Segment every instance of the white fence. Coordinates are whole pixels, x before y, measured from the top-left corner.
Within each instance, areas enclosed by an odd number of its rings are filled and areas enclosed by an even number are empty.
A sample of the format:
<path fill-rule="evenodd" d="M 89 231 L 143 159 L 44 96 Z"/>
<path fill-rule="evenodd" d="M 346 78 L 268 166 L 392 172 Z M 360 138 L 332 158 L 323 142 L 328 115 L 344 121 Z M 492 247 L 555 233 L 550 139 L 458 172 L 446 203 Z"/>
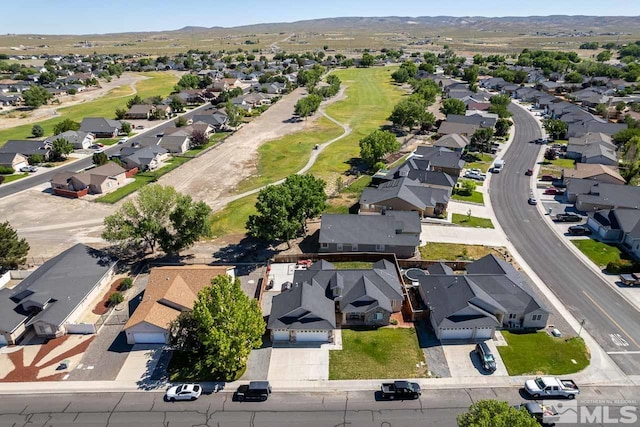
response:
<path fill-rule="evenodd" d="M 96 334 L 96 329 L 94 324 L 86 323 L 72 323 L 65 326 L 68 334 Z"/>

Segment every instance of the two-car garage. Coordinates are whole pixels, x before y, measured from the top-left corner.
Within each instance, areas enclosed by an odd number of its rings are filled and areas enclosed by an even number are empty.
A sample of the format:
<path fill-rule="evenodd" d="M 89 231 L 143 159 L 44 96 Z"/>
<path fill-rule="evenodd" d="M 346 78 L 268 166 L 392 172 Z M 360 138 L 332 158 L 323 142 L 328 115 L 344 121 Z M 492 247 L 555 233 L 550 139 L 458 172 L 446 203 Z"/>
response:
<path fill-rule="evenodd" d="M 330 342 L 332 335 L 332 331 L 324 330 L 293 330 L 280 329 L 276 330 L 272 330 L 272 340 L 275 342 L 326 342 Z"/>
<path fill-rule="evenodd" d="M 154 332 L 132 332 L 133 340 L 133 344 L 166 344 L 166 337 L 164 333 Z"/>
<path fill-rule="evenodd" d="M 438 337 L 441 341 L 454 340 L 477 340 L 492 339 L 494 332 L 494 328 L 490 327 L 469 327 L 467 328 L 440 328 L 437 332 Z"/>

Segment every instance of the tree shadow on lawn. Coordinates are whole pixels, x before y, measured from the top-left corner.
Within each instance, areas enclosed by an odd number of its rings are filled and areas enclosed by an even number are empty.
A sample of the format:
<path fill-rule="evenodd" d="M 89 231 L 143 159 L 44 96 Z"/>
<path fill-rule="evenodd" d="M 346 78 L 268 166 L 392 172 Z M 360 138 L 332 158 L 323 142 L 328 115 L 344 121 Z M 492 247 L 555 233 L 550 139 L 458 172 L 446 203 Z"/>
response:
<path fill-rule="evenodd" d="M 214 258 L 222 262 L 232 262 L 236 263 L 240 262 L 257 263 L 263 263 L 275 256 L 279 251 L 262 241 L 248 237 L 244 237 L 241 241 L 235 244 L 230 244 L 220 249 L 213 254 Z"/>
<path fill-rule="evenodd" d="M 368 166 L 361 158 L 357 157 L 353 157 L 343 163 L 349 165 L 349 170 L 345 173 L 347 176 L 354 175 L 358 176 L 366 173 L 370 170 Z"/>
<path fill-rule="evenodd" d="M 319 246 L 319 236 L 320 230 L 316 230 L 314 233 L 306 236 L 303 239 L 298 245 L 302 253 L 314 253 L 318 252 Z"/>

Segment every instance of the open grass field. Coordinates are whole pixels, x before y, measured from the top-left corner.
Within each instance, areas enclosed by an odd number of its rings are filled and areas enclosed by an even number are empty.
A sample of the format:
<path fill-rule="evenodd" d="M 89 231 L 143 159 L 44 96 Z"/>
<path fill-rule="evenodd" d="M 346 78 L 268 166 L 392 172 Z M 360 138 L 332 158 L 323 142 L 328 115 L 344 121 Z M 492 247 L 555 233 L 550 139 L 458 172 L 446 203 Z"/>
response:
<path fill-rule="evenodd" d="M 587 367 L 590 360 L 590 355 L 583 340 L 577 337 L 567 339 L 553 337 L 545 332 L 529 333 L 511 333 L 503 330 L 502 333 L 509 346 L 497 346 L 498 350 L 508 371 L 509 375 L 562 375 L 578 372 Z"/>
<path fill-rule="evenodd" d="M 447 260 L 451 261 L 462 260 L 474 260 L 479 259 L 489 254 L 494 254 L 502 258 L 502 256 L 499 251 L 492 247 L 480 245 L 471 245 L 448 243 L 444 243 L 428 242 L 426 245 L 419 247 L 421 259 L 426 260 Z"/>
<path fill-rule="evenodd" d="M 53 135 L 53 126 L 67 118 L 80 123 L 84 117 L 99 117 L 114 118 L 115 109 L 126 107 L 126 101 L 129 96 L 133 96 L 134 92 L 129 85 L 117 87 L 104 96 L 93 101 L 58 109 L 59 115 L 54 118 L 6 129 L 0 131 L 0 146 L 12 139 L 26 139 L 30 136 L 33 125 L 37 123 L 43 127 L 46 136 Z M 150 73 L 140 73 L 148 79 L 137 82 L 135 86 L 138 94 L 143 98 L 156 95 L 165 96 L 169 95 L 178 79 L 175 75 L 168 73 L 152 72 Z"/>
<path fill-rule="evenodd" d="M 230 234 L 246 233 L 245 225 L 248 217 L 256 212 L 255 207 L 257 199 L 257 193 L 229 203 L 225 208 L 213 214 L 209 219 L 212 236 L 214 238 Z"/>
<path fill-rule="evenodd" d="M 373 67 L 371 68 L 353 68 L 334 71 L 346 87 L 346 94 L 347 98 L 327 107 L 326 111 L 328 115 L 343 123 L 348 124 L 352 129 L 351 134 L 327 147 L 320 155 L 315 165 L 311 168 L 310 173 L 331 183 L 340 175 L 349 170 L 351 160 L 359 157 L 359 141 L 374 130 L 385 124 L 394 106 L 406 92 L 398 86 L 392 84 L 390 76 L 396 67 Z"/>
<path fill-rule="evenodd" d="M 424 355 L 419 346 L 415 330 L 411 328 L 383 328 L 376 330 L 366 330 L 365 331 L 342 329 L 343 350 L 330 350 L 329 375 L 329 380 L 405 378 L 425 377 L 426 367 L 416 368 L 420 363 L 425 361 Z"/>
<path fill-rule="evenodd" d="M 238 186 L 236 193 L 242 193 L 266 185 L 284 178 L 302 169 L 309 159 L 315 145 L 326 142 L 342 134 L 342 128 L 322 116 L 309 130 L 288 135 L 261 145 L 258 150 L 258 174 L 243 181 Z"/>

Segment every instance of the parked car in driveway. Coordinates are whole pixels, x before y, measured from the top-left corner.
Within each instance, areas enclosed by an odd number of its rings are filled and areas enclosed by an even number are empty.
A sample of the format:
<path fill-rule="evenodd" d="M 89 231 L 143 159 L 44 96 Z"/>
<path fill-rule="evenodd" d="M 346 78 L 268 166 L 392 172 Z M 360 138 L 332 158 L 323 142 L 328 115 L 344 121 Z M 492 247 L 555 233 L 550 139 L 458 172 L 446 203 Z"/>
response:
<path fill-rule="evenodd" d="M 592 232 L 590 228 L 584 225 L 577 225 L 573 226 L 568 227 L 568 233 L 575 236 L 582 235 L 590 235 Z"/>
<path fill-rule="evenodd" d="M 485 181 L 486 177 L 486 175 L 480 172 L 481 173 L 478 173 L 469 171 L 465 173 L 464 177 L 481 181 Z"/>
<path fill-rule="evenodd" d="M 554 221 L 561 222 L 580 222 L 582 219 L 582 217 L 578 215 L 574 214 L 566 213 L 559 213 L 554 219 Z"/>
<path fill-rule="evenodd" d="M 540 179 L 541 181 L 550 182 L 557 180 L 558 178 L 552 175 L 544 174 L 546 175 L 542 175 Z"/>
<path fill-rule="evenodd" d="M 564 190 L 559 189 L 554 187 L 549 187 L 551 188 L 547 188 L 544 192 L 544 194 L 549 195 L 560 195 L 564 194 Z"/>
<path fill-rule="evenodd" d="M 21 172 L 36 172 L 38 167 L 30 165 L 29 166 L 25 166 L 21 168 L 20 169 Z"/>
<path fill-rule="evenodd" d="M 494 356 L 489 348 L 485 342 L 482 342 L 477 344 L 476 343 L 475 352 L 479 358 L 481 363 L 484 370 L 488 372 L 494 372 L 496 369 L 496 364 Z"/>
<path fill-rule="evenodd" d="M 202 392 L 202 387 L 198 384 L 181 384 L 168 389 L 165 395 L 167 400 L 171 401 L 184 400 L 195 400 L 199 398 Z"/>

